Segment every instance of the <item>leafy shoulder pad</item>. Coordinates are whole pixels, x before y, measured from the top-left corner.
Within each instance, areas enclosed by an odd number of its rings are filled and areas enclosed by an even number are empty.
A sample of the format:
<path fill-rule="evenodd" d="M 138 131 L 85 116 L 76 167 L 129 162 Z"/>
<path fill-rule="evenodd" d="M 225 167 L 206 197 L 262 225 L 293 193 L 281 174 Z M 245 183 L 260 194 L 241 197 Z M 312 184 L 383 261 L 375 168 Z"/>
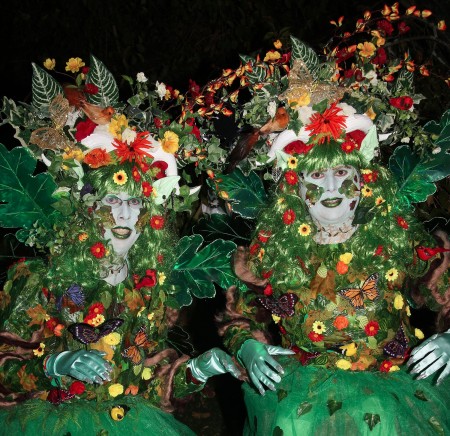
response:
<path fill-rule="evenodd" d="M 234 284 L 236 278 L 232 270 L 230 258 L 237 245 L 230 241 L 216 240 L 212 243 L 202 248 L 204 240 L 201 235 L 193 235 L 182 237 L 177 246 L 178 253 L 178 257 L 170 278 L 170 283 L 181 289 L 175 297 L 181 305 L 188 305 L 192 300 L 192 295 L 198 298 L 212 298 L 215 294 L 215 290 L 214 283 L 224 289 Z"/>
<path fill-rule="evenodd" d="M 49 207 L 56 200 L 52 196 L 57 187 L 52 177 L 48 173 L 43 173 L 33 176 L 36 166 L 36 160 L 28 149 L 24 147 L 16 147 L 9 152 L 4 145 L 0 144 L 0 171 L 2 175 L 0 183 L 0 201 L 5 204 L 0 204 L 0 226 L 10 228 L 21 228 L 30 229 L 36 221 L 47 227 L 51 226 L 51 213 L 54 209 Z"/>
<path fill-rule="evenodd" d="M 372 126 L 369 130 L 367 134 L 364 138 L 361 144 L 360 151 L 366 162 L 368 163 L 374 158 L 376 147 L 377 149 L 379 145 L 377 131 L 375 126 Z"/>
<path fill-rule="evenodd" d="M 32 77 L 32 105 L 38 109 L 50 106 L 51 101 L 59 94 L 63 94 L 63 90 L 60 84 L 48 73 L 45 70 L 34 63 L 32 63 L 33 74 Z"/>
<path fill-rule="evenodd" d="M 97 94 L 89 96 L 89 101 L 94 104 L 105 107 L 110 105 L 113 106 L 117 104 L 119 99 L 119 92 L 117 84 L 112 74 L 99 59 L 92 55 L 90 56 L 90 68 L 86 78 L 86 84 L 92 84 L 98 87 L 99 91 Z"/>
<path fill-rule="evenodd" d="M 317 80 L 318 76 L 319 64 L 319 59 L 315 51 L 311 48 L 295 37 L 291 36 L 292 51 L 291 60 L 291 66 L 293 61 L 297 59 L 301 59 L 305 64 L 312 77 Z"/>

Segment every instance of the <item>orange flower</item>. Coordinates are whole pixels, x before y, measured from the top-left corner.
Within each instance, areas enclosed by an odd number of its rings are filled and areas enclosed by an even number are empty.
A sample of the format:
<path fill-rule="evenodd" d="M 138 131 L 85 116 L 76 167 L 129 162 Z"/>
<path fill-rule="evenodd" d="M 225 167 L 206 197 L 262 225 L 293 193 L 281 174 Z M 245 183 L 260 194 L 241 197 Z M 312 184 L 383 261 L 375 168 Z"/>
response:
<path fill-rule="evenodd" d="M 322 113 L 317 112 L 312 115 L 310 119 L 310 124 L 305 127 L 305 130 L 310 131 L 309 136 L 319 135 L 318 143 L 323 144 L 326 139 L 329 143 L 330 137 L 337 139 L 341 134 L 345 125 L 346 116 L 337 114 L 342 110 L 334 103 Z"/>
<path fill-rule="evenodd" d="M 340 315 L 336 317 L 333 323 L 333 326 L 338 330 L 342 330 L 346 328 L 349 324 L 348 318 L 346 316 Z"/>
<path fill-rule="evenodd" d="M 348 271 L 348 264 L 347 264 L 342 261 L 338 261 L 336 265 L 336 271 L 341 275 L 346 274 Z"/>
<path fill-rule="evenodd" d="M 92 150 L 86 154 L 84 158 L 84 162 L 90 166 L 92 168 L 100 168 L 98 167 L 109 165 L 111 162 L 111 158 L 109 154 L 107 153 L 105 149 L 102 149 L 99 148 Z"/>
<path fill-rule="evenodd" d="M 139 387 L 134 385 L 130 385 L 126 388 L 125 393 L 125 395 L 129 395 L 130 394 L 134 396 L 137 395 L 139 388 Z"/>
<path fill-rule="evenodd" d="M 367 58 L 372 57 L 375 53 L 376 51 L 376 47 L 373 43 L 365 41 L 367 42 L 357 44 L 357 48 L 361 51 L 359 52 L 360 56 Z"/>
<path fill-rule="evenodd" d="M 121 164 L 127 161 L 134 161 L 140 164 L 142 163 L 144 157 L 153 157 L 145 150 L 150 148 L 150 141 L 148 140 L 149 132 L 145 131 L 137 133 L 136 137 L 133 142 L 129 145 L 125 142 L 115 139 L 113 144 L 116 149 L 115 152 L 120 161 Z"/>

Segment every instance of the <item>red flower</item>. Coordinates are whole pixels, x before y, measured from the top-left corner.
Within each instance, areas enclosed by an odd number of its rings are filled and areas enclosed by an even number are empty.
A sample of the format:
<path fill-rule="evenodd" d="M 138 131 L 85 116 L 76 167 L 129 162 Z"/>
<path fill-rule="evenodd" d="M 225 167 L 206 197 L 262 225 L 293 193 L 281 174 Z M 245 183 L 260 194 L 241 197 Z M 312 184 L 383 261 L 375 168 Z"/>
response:
<path fill-rule="evenodd" d="M 384 360 L 380 365 L 380 372 L 389 372 L 393 364 L 390 360 Z"/>
<path fill-rule="evenodd" d="M 164 260 L 164 256 L 162 254 L 158 254 L 157 257 L 157 262 L 161 264 L 162 264 Z"/>
<path fill-rule="evenodd" d="M 47 329 L 48 329 L 53 332 L 53 331 L 55 328 L 60 322 L 57 318 L 50 318 L 45 324 Z"/>
<path fill-rule="evenodd" d="M 151 186 L 149 182 L 142 182 L 142 188 L 143 194 L 145 197 L 149 197 L 153 191 L 153 187 Z"/>
<path fill-rule="evenodd" d="M 342 110 L 334 103 L 322 113 L 317 112 L 312 115 L 310 119 L 310 124 L 305 127 L 305 130 L 310 131 L 309 136 L 318 135 L 318 143 L 321 144 L 325 142 L 326 139 L 329 142 L 331 136 L 335 139 L 339 138 L 343 130 L 347 116 L 338 114 Z"/>
<path fill-rule="evenodd" d="M 146 269 L 146 274 L 140 281 L 136 286 L 135 289 L 140 289 L 144 287 L 153 287 L 155 286 L 157 282 L 156 275 L 156 270 L 152 269 L 148 269 L 147 271 Z"/>
<path fill-rule="evenodd" d="M 98 242 L 91 246 L 90 250 L 93 256 L 99 259 L 103 258 L 104 257 L 106 253 L 106 249 L 104 245 L 100 242 Z"/>
<path fill-rule="evenodd" d="M 374 254 L 376 256 L 378 256 L 382 254 L 383 250 L 383 246 L 381 245 L 379 245 L 376 250 Z"/>
<path fill-rule="evenodd" d="M 163 228 L 165 223 L 165 221 L 163 217 L 158 215 L 153 215 L 150 221 L 150 223 L 151 227 L 156 230 L 159 230 Z"/>
<path fill-rule="evenodd" d="M 200 87 L 196 82 L 190 79 L 189 80 L 189 91 L 191 94 L 193 98 L 195 98 L 200 95 L 201 88 Z"/>
<path fill-rule="evenodd" d="M 369 336 L 374 336 L 378 333 L 379 329 L 379 325 L 377 321 L 371 321 L 367 323 L 365 327 L 365 331 L 368 337 Z"/>
<path fill-rule="evenodd" d="M 144 156 L 149 157 L 153 157 L 145 150 L 150 146 L 150 142 L 147 138 L 150 133 L 146 131 L 137 133 L 135 140 L 129 145 L 117 139 L 114 140 L 113 145 L 116 149 L 115 152 L 117 156 L 120 160 L 120 165 L 126 161 L 132 162 L 133 160 L 140 165 Z"/>
<path fill-rule="evenodd" d="M 389 99 L 389 103 L 394 107 L 401 110 L 408 110 L 412 107 L 413 103 L 413 99 L 411 97 L 407 96 L 400 96 L 402 97 L 398 97 Z"/>
<path fill-rule="evenodd" d="M 262 276 L 263 278 L 267 279 L 271 277 L 273 273 L 273 270 L 268 271 L 264 272 L 263 271 Z"/>
<path fill-rule="evenodd" d="M 403 34 L 409 32 L 410 28 L 410 27 L 405 24 L 405 22 L 399 22 L 398 27 L 399 34 Z"/>
<path fill-rule="evenodd" d="M 97 86 L 91 83 L 86 83 L 88 84 L 85 84 L 83 91 L 88 94 L 94 95 L 98 93 L 99 89 Z"/>
<path fill-rule="evenodd" d="M 342 275 L 347 273 L 349 268 L 348 264 L 343 263 L 345 262 L 339 261 L 338 261 L 336 265 L 336 270 L 338 274 Z"/>
<path fill-rule="evenodd" d="M 290 170 L 285 173 L 285 177 L 286 181 L 289 185 L 296 185 L 298 182 L 298 176 L 296 172 L 292 170 Z"/>
<path fill-rule="evenodd" d="M 296 215 L 294 211 L 292 209 L 288 209 L 290 210 L 285 211 L 283 215 L 283 222 L 287 225 L 289 225 L 293 223 L 295 219 Z"/>
<path fill-rule="evenodd" d="M 290 143 L 286 146 L 285 147 L 283 151 L 288 154 L 292 155 L 293 154 L 305 154 L 311 150 L 313 148 L 314 144 L 308 145 L 304 143 L 304 142 L 300 140 L 297 140 Z"/>
<path fill-rule="evenodd" d="M 355 130 L 351 132 L 350 132 L 345 135 L 345 142 L 352 142 L 358 150 L 360 149 L 362 142 L 367 134 L 364 131 L 360 130 Z"/>
<path fill-rule="evenodd" d="M 261 230 L 258 234 L 258 240 L 262 242 L 262 243 L 266 243 L 272 234 L 272 232 L 270 231 Z"/>
<path fill-rule="evenodd" d="M 251 245 L 249 249 L 250 255 L 255 255 L 258 251 L 259 253 L 260 245 L 256 243 L 255 243 L 256 244 Z"/>
<path fill-rule="evenodd" d="M 405 219 L 399 216 L 396 217 L 396 218 L 398 225 L 404 229 L 408 229 L 409 228 L 409 224 L 407 223 Z"/>
<path fill-rule="evenodd" d="M 84 393 L 85 389 L 85 384 L 80 381 L 76 380 L 70 385 L 69 390 L 70 394 L 76 395 L 80 395 Z"/>
<path fill-rule="evenodd" d="M 270 283 L 265 287 L 264 292 L 263 290 L 265 296 L 271 296 L 273 293 L 273 289 L 271 284 Z"/>
<path fill-rule="evenodd" d="M 135 182 L 139 182 L 141 180 L 141 176 L 137 167 L 135 166 L 133 166 L 132 172 L 132 176 L 135 181 Z"/>
<path fill-rule="evenodd" d="M 369 173 L 363 174 L 362 175 L 364 182 L 367 183 L 376 182 L 376 181 L 378 177 L 378 170 L 377 172 L 376 170 Z"/>
<path fill-rule="evenodd" d="M 160 179 L 166 177 L 166 175 L 165 171 L 167 170 L 168 166 L 168 164 L 166 162 L 162 161 L 155 161 L 150 165 L 149 169 L 157 169 L 160 171 L 156 172 L 155 170 L 154 175 L 154 176 L 156 179 Z"/>
<path fill-rule="evenodd" d="M 345 141 L 345 142 L 341 144 L 341 149 L 347 154 L 352 152 L 356 147 L 356 145 L 351 141 Z"/>
<path fill-rule="evenodd" d="M 394 28 L 391 23 L 387 20 L 380 20 L 377 22 L 377 26 L 379 30 L 384 32 L 385 34 L 385 35 L 389 36 L 393 33 L 394 29 Z"/>
<path fill-rule="evenodd" d="M 375 56 L 371 61 L 372 64 L 378 65 L 382 65 L 386 64 L 387 60 L 387 55 L 385 49 L 382 47 L 380 47 L 377 51 Z"/>
<path fill-rule="evenodd" d="M 81 68 L 81 73 L 86 75 L 86 73 L 87 75 L 90 69 L 88 66 L 85 66 Z"/>
<path fill-rule="evenodd" d="M 161 119 L 157 117 L 155 117 L 154 120 L 155 127 L 159 129 L 163 127 L 163 123 Z"/>
<path fill-rule="evenodd" d="M 285 334 L 287 333 L 285 328 L 280 324 L 278 325 L 280 333 L 284 335 Z"/>
<path fill-rule="evenodd" d="M 197 139 L 199 141 L 201 141 L 201 134 L 199 128 L 196 126 L 195 121 L 193 118 L 190 118 L 186 120 L 186 124 L 190 126 L 192 126 L 192 130 L 190 133 L 194 135 Z"/>
<path fill-rule="evenodd" d="M 76 128 L 75 139 L 79 142 L 80 142 L 85 138 L 91 134 L 97 126 L 98 125 L 88 118 L 84 121 L 80 121 L 76 126 Z"/>
<path fill-rule="evenodd" d="M 90 315 L 95 314 L 95 315 L 103 313 L 105 309 L 102 303 L 98 302 L 96 303 L 94 303 L 89 307 L 88 312 Z"/>
<path fill-rule="evenodd" d="M 312 331 L 308 334 L 309 339 L 313 342 L 319 342 L 323 341 L 324 336 L 320 334 L 316 333 Z"/>
<path fill-rule="evenodd" d="M 68 391 L 63 389 L 59 389 L 55 388 L 50 390 L 48 395 L 47 397 L 47 401 L 57 405 L 74 398 L 74 394 L 72 394 Z"/>

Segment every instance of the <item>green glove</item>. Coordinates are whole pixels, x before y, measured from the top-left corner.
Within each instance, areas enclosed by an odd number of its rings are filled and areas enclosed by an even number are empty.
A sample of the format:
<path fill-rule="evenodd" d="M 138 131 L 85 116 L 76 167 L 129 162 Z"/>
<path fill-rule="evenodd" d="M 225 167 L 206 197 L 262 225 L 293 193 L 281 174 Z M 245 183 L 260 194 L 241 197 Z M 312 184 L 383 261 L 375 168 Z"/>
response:
<path fill-rule="evenodd" d="M 90 383 L 102 383 L 104 380 L 111 381 L 110 373 L 112 367 L 103 357 L 106 353 L 100 352 L 96 350 L 79 350 L 77 351 L 67 351 L 52 355 L 47 359 L 45 371 L 47 375 L 52 377 L 59 376 L 68 375 L 76 379 Z"/>
<path fill-rule="evenodd" d="M 209 377 L 230 372 L 234 377 L 239 378 L 240 372 L 232 360 L 231 356 L 230 356 L 222 350 L 216 347 L 189 361 L 188 366 L 191 370 L 193 377 L 202 383 L 205 383 Z"/>
<path fill-rule="evenodd" d="M 433 335 L 412 351 L 411 356 L 407 363 L 407 366 L 415 365 L 414 366 L 410 374 L 419 374 L 417 379 L 423 379 L 437 372 L 439 369 L 443 368 L 436 382 L 438 386 L 450 373 L 450 329 L 447 332 Z"/>
<path fill-rule="evenodd" d="M 283 368 L 275 359 L 270 356 L 275 355 L 290 355 L 295 353 L 291 350 L 276 346 L 267 345 L 253 339 L 249 339 L 243 343 L 238 353 L 238 357 L 242 362 L 246 368 L 250 378 L 262 396 L 266 393 L 262 383 L 272 390 L 276 390 L 275 384 L 281 381 L 280 374 L 284 374 Z M 274 368 L 277 372 L 273 371 Z"/>

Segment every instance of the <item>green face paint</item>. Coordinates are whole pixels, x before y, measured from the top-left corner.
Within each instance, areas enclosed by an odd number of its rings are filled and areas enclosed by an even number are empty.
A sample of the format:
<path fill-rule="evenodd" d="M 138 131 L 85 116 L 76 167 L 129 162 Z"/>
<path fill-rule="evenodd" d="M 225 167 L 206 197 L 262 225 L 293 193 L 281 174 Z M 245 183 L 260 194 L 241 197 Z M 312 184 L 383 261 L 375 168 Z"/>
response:
<path fill-rule="evenodd" d="M 344 180 L 341 186 L 338 190 L 339 193 L 350 199 L 355 197 L 358 190 L 358 189 L 354 182 L 349 178 L 345 180 Z"/>
<path fill-rule="evenodd" d="M 310 201 L 311 204 L 314 204 L 319 201 L 324 192 L 324 188 L 317 185 L 311 183 L 307 183 L 306 185 L 305 183 L 306 193 L 306 199 Z"/>

